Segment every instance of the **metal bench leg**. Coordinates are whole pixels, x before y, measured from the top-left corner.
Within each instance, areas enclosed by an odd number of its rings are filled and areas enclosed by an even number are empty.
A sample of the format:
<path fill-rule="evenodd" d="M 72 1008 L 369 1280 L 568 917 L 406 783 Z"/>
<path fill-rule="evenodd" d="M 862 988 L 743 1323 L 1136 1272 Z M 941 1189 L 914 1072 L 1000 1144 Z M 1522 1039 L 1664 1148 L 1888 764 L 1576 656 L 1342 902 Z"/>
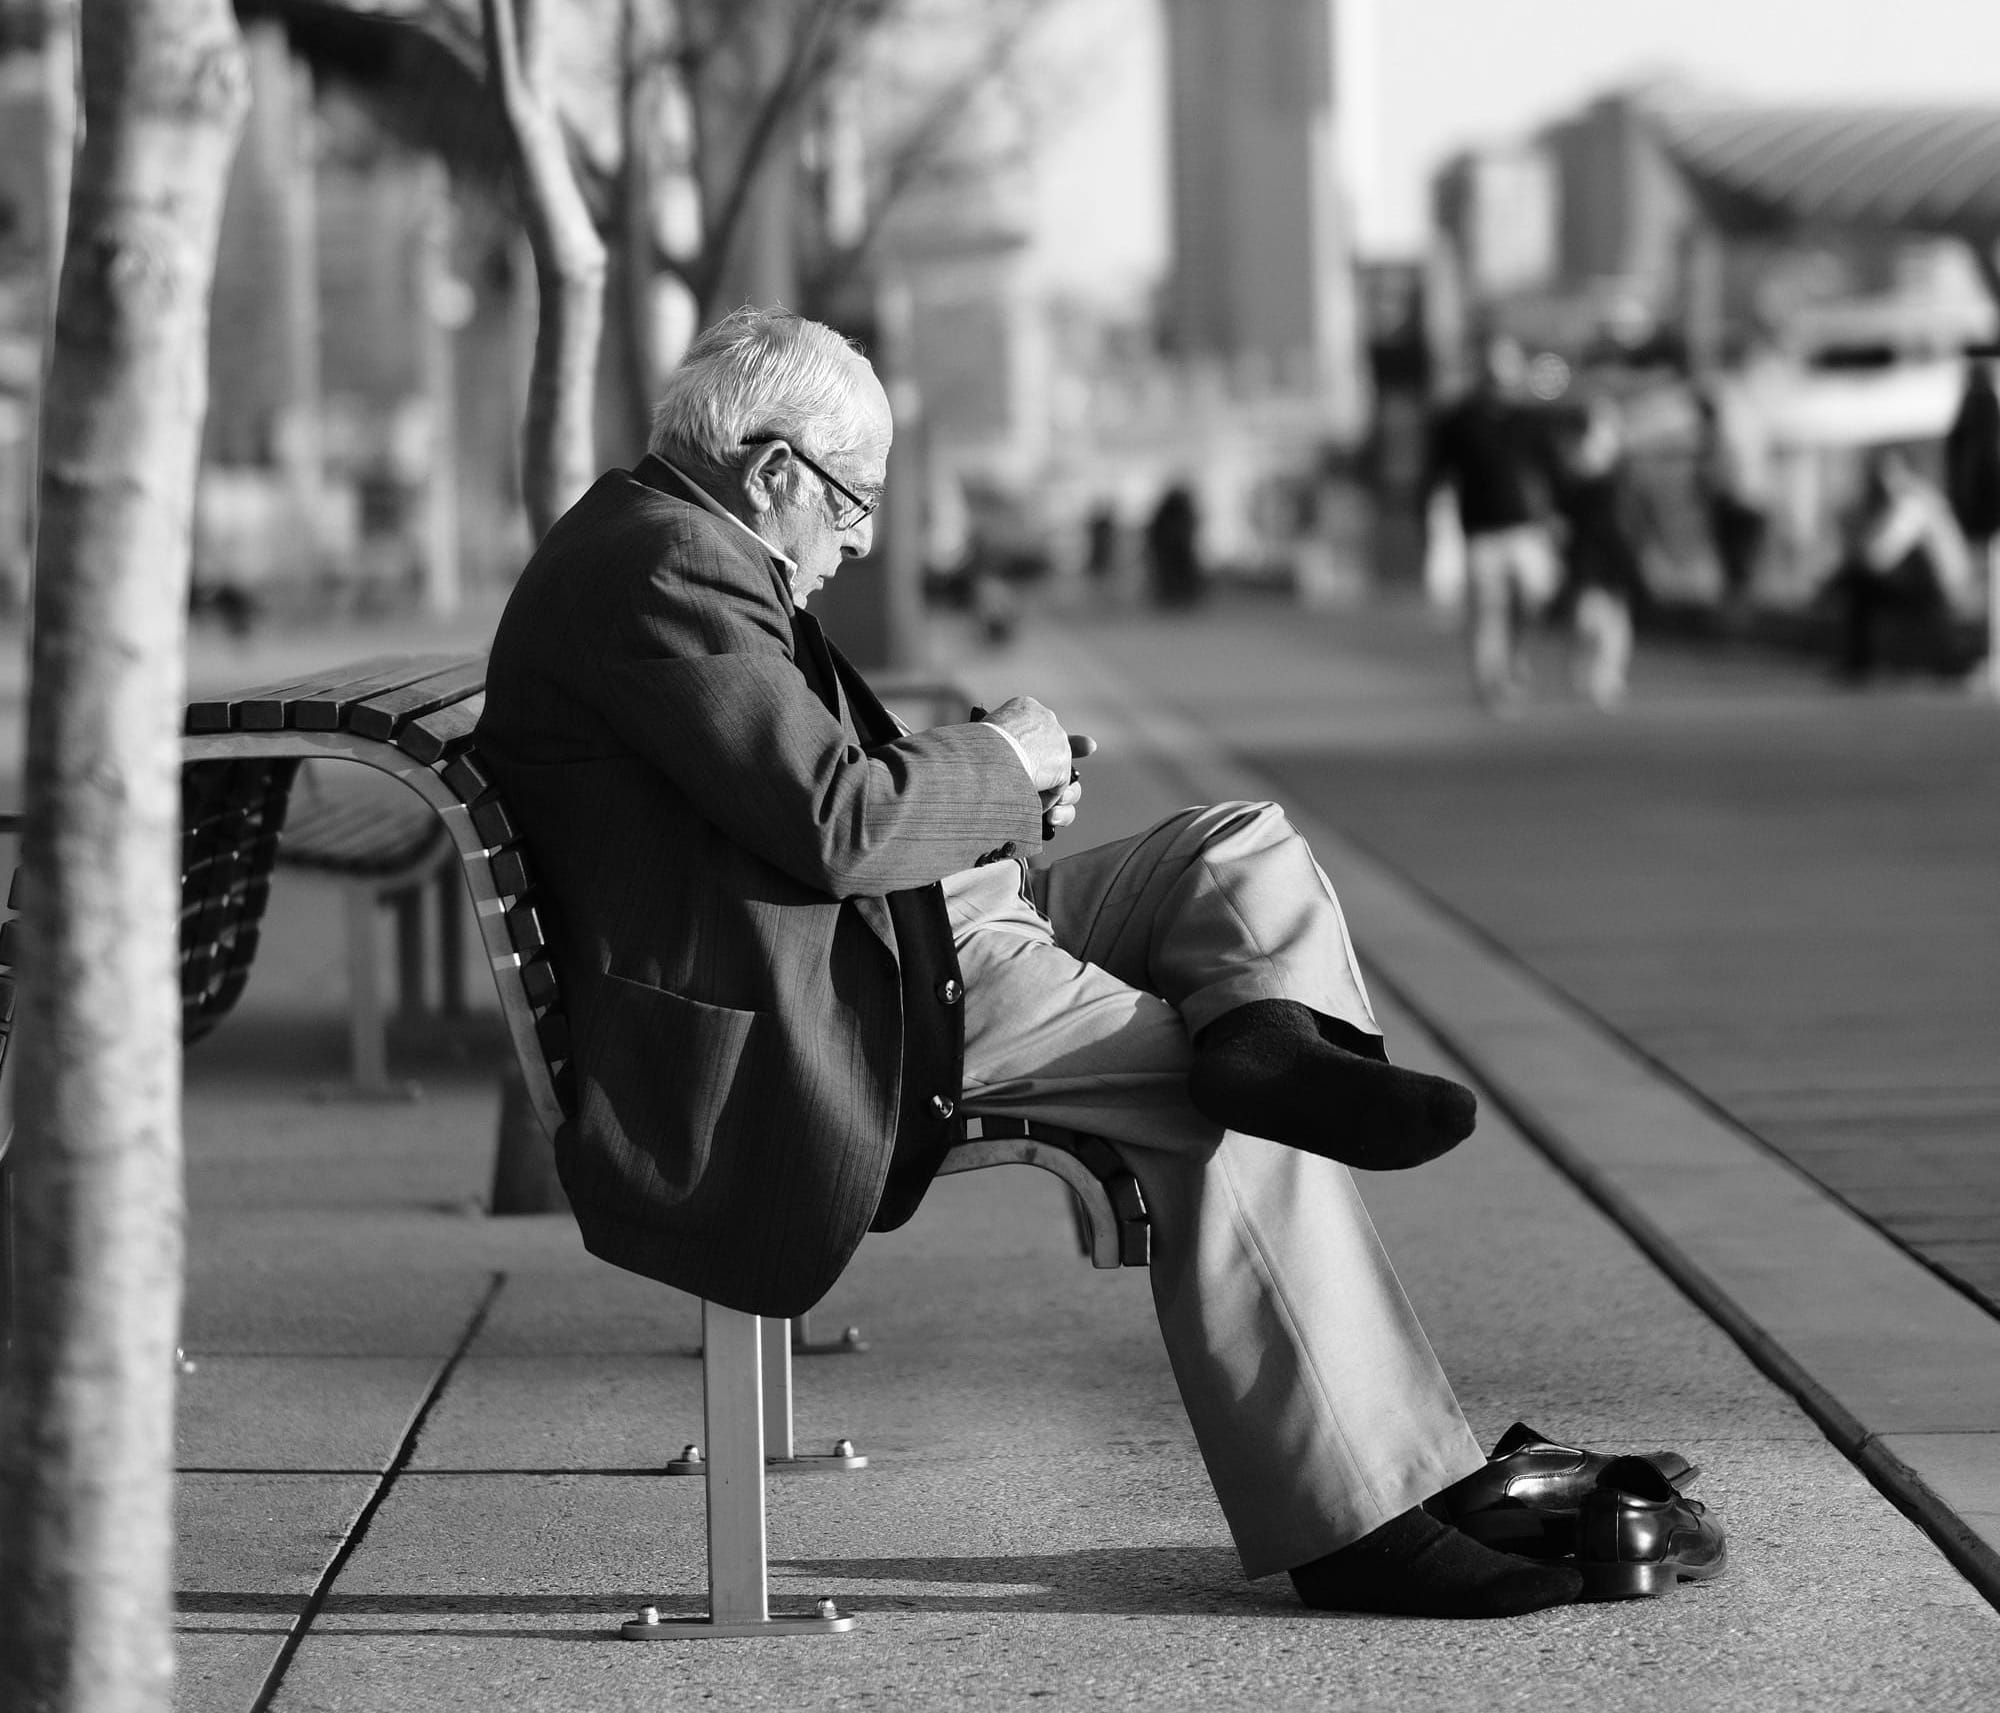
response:
<path fill-rule="evenodd" d="M 763 1333 L 760 1317 L 703 1302 L 705 1426 L 709 1444 L 706 1499 L 710 1606 L 706 1619 L 664 1619 L 650 1606 L 620 1629 L 625 1640 L 651 1640 L 835 1633 L 853 1628 L 854 1618 L 841 1616 L 831 1600 L 820 1600 L 813 1615 L 773 1615 L 769 1612 L 764 1483 Z"/>
<path fill-rule="evenodd" d="M 376 890 L 367 882 L 350 882 L 342 887 L 347 945 L 351 1079 L 345 1084 L 320 1085 L 313 1091 L 316 1099 L 343 1098 L 410 1100 L 420 1099 L 420 1091 L 414 1083 L 392 1081 L 388 1075 L 385 1021 L 381 1001 L 379 963 L 376 939 Z"/>
<path fill-rule="evenodd" d="M 825 1473 L 848 1472 L 865 1468 L 869 1459 L 857 1454 L 852 1441 L 844 1437 L 836 1440 L 830 1454 L 799 1454 L 795 1448 L 792 1371 L 796 1322 L 767 1318 L 762 1322 L 763 1413 L 766 1466 L 773 1473 Z"/>
<path fill-rule="evenodd" d="M 421 1018 L 426 1012 L 424 921 L 424 889 L 420 882 L 385 895 L 384 900 L 392 910 L 395 926 L 397 985 L 397 1015 L 407 1022 Z"/>
<path fill-rule="evenodd" d="M 448 854 L 437 871 L 433 892 L 437 920 L 439 960 L 439 1011 L 446 1017 L 459 1018 L 466 1014 L 464 928 L 465 886 L 458 857 Z"/>

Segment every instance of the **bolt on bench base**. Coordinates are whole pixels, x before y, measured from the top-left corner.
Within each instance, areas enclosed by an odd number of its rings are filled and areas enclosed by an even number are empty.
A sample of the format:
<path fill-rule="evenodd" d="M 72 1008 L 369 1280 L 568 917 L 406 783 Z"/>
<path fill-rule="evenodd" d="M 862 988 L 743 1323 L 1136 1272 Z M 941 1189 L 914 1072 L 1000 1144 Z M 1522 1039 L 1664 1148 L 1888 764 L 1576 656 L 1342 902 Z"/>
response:
<path fill-rule="evenodd" d="M 621 1625 L 621 1639 L 643 1641 L 702 1639 L 735 1639 L 765 1636 L 790 1636 L 844 1633 L 853 1629 L 857 1620 L 851 1616 L 824 1617 L 801 1615 L 776 1615 L 760 1620 L 721 1623 L 710 1619 L 639 1618 Z"/>
<path fill-rule="evenodd" d="M 812 1334 L 809 1315 L 798 1315 L 790 1321 L 792 1353 L 796 1356 L 809 1356 L 866 1353 L 869 1347 L 857 1326 L 846 1326 L 837 1337 L 830 1339 L 815 1339 Z"/>
<path fill-rule="evenodd" d="M 866 1469 L 870 1461 L 865 1454 L 802 1454 L 784 1458 L 768 1456 L 763 1464 L 768 1475 L 846 1473 Z M 682 1456 L 669 1461 L 664 1471 L 667 1476 L 705 1476 L 708 1470 L 704 1457 L 687 1455 L 685 1450 Z"/>
<path fill-rule="evenodd" d="M 748 1357 L 760 1371 L 759 1393 L 763 1465 L 768 1474 L 813 1474 L 853 1472 L 867 1468 L 868 1457 L 858 1454 L 851 1439 L 837 1439 L 830 1454 L 801 1454 L 795 1450 L 791 1361 L 797 1347 L 786 1321 L 749 1316 L 757 1323 L 751 1335 L 755 1347 Z M 706 1476 L 709 1465 L 700 1445 L 687 1444 L 679 1457 L 668 1462 L 664 1473 L 671 1476 Z M 714 1374 L 708 1355 L 707 1323 L 714 1306 L 704 1303 L 704 1395 L 713 1398 Z M 717 1444 L 713 1402 L 708 1404 L 710 1444 Z"/>

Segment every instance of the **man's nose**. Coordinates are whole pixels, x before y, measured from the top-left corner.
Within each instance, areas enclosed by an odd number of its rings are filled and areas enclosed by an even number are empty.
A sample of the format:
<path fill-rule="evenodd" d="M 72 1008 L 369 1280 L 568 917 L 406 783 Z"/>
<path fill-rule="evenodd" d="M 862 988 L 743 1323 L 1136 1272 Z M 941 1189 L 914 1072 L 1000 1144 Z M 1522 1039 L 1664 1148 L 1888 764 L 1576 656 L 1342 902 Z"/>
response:
<path fill-rule="evenodd" d="M 843 557 L 858 558 L 867 556 L 872 548 L 874 528 L 873 516 L 863 519 L 845 533 L 840 545 L 840 551 Z"/>

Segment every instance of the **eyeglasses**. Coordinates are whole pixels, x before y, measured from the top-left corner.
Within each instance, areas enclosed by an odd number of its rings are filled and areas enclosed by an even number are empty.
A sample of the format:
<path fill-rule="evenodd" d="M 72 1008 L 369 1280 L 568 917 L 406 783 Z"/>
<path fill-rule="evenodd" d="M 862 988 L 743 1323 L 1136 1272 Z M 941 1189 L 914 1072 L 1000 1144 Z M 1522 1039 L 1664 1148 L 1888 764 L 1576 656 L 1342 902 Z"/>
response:
<path fill-rule="evenodd" d="M 763 445 L 783 441 L 798 461 L 820 478 L 821 482 L 849 502 L 849 509 L 836 513 L 833 520 L 836 530 L 846 530 L 855 527 L 875 512 L 882 500 L 879 491 L 872 497 L 864 497 L 837 479 L 802 451 L 786 436 L 779 434 L 768 434 L 743 438 L 738 444 L 745 446 Z"/>

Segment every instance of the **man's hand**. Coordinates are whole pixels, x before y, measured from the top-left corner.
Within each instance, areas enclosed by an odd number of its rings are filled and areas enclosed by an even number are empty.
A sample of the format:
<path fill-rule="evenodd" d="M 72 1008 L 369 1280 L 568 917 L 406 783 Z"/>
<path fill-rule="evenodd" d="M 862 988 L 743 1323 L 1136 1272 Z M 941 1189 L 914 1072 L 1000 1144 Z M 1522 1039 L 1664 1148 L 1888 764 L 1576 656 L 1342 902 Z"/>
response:
<path fill-rule="evenodd" d="M 997 726 L 1016 740 L 1027 758 L 1033 786 L 1048 804 L 1072 783 L 1074 759 L 1091 754 L 1097 748 L 1093 739 L 1069 736 L 1051 711 L 1031 697 L 1012 697 L 990 712 L 975 712 L 975 718 Z"/>
<path fill-rule="evenodd" d="M 1052 837 L 1058 828 L 1071 824 L 1076 819 L 1076 807 L 1084 790 L 1080 778 L 1072 771 L 1069 781 L 1056 793 L 1041 793 L 1044 806 L 1042 822 L 1042 835 L 1045 840 Z M 1092 743 L 1089 739 L 1072 739 L 1072 743 Z"/>

